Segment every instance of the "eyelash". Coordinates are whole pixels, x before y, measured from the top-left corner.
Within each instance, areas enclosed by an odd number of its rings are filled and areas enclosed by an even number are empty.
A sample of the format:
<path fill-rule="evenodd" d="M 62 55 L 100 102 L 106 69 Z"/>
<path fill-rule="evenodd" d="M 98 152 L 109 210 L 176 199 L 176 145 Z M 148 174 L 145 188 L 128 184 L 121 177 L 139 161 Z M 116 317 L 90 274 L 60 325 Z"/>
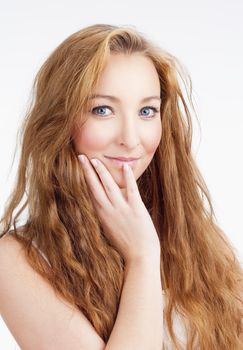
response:
<path fill-rule="evenodd" d="M 145 116 L 145 119 L 151 119 L 156 117 L 156 115 L 159 111 L 156 107 L 152 106 L 146 106 L 141 109 L 151 109 L 155 112 L 154 113 L 152 116 L 148 117 Z M 112 108 L 106 105 L 97 105 L 97 106 L 92 109 L 91 108 L 91 113 L 95 113 L 93 111 L 99 108 L 107 108 L 111 110 L 113 112 Z M 105 116 L 96 115 L 101 118 L 108 117 L 104 115 Z"/>

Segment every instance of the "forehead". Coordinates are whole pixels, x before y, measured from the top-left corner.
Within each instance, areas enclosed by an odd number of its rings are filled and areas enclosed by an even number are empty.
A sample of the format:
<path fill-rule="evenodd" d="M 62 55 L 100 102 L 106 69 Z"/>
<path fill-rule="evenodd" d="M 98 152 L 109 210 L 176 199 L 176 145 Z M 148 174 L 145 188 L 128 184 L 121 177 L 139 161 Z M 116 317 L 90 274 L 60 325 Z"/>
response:
<path fill-rule="evenodd" d="M 132 96 L 136 97 L 140 100 L 152 96 L 156 96 L 160 99 L 160 83 L 158 74 L 152 61 L 148 58 L 140 54 L 125 55 L 123 54 L 112 54 L 108 59 L 106 64 L 102 72 L 96 87 L 91 98 L 99 97 L 96 95 L 107 95 L 115 97 L 112 101 L 119 102 L 118 98 L 126 97 Z"/>

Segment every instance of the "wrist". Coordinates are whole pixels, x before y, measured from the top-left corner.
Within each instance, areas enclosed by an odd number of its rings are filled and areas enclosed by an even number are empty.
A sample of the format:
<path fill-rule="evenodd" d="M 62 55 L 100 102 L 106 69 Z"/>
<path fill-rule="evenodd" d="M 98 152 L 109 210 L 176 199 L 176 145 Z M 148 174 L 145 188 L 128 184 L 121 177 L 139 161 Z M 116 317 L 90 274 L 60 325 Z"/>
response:
<path fill-rule="evenodd" d="M 126 261 L 125 264 L 127 266 L 137 265 L 146 266 L 159 266 L 160 268 L 160 261 L 161 259 L 160 254 L 152 254 L 154 255 L 149 255 L 135 256 Z"/>

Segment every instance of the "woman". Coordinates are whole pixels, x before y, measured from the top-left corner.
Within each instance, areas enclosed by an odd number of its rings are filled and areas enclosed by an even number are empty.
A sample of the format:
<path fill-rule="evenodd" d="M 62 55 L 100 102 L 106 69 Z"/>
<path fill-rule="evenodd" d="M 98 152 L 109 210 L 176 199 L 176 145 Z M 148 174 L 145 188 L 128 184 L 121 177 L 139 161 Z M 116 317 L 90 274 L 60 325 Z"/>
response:
<path fill-rule="evenodd" d="M 1 222 L 3 226 L 0 243 L 0 312 L 7 325 L 22 348 L 49 349 L 216 349 L 242 349 L 242 269 L 230 243 L 215 222 L 210 195 L 191 153 L 192 130 L 191 114 L 179 83 L 179 75 L 187 90 L 190 81 L 189 104 L 193 107 L 191 95 L 191 81 L 176 58 L 155 45 L 134 29 L 102 24 L 87 27 L 73 34 L 57 47 L 40 69 L 34 82 L 34 98 L 23 126 L 22 149 L 17 182 Z M 18 219 L 26 207 L 29 211 L 26 224 L 17 226 Z M 116 160 L 121 157 L 138 159 L 131 161 Z M 71 308 L 73 318 L 67 322 Z M 205 196 L 210 208 L 205 209 Z M 24 320 L 21 324 L 14 315 Z M 98 160 L 98 167 L 94 164 L 93 159 Z"/>

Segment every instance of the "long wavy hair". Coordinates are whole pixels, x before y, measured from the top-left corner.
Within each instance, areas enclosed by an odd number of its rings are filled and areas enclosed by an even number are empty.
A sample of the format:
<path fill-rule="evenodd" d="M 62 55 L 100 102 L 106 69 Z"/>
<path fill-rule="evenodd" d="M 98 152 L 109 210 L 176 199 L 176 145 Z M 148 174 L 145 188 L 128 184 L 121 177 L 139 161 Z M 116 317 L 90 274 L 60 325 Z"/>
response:
<path fill-rule="evenodd" d="M 166 295 L 164 318 L 175 349 L 182 349 L 173 327 L 173 311 L 177 312 L 186 320 L 187 338 L 186 349 L 201 349 L 230 350 L 243 349 L 242 332 L 242 269 L 232 245 L 217 224 L 208 189 L 196 164 L 191 152 L 193 103 L 191 78 L 178 59 L 161 48 L 132 27 L 97 24 L 84 28 L 69 36 L 53 51 L 41 67 L 34 80 L 32 88 L 33 94 L 21 128 L 21 152 L 16 184 L 6 204 L 1 223 L 1 237 L 9 232 L 22 244 L 27 258 L 32 267 L 51 284 L 55 291 L 84 313 L 103 340 L 107 342 L 115 322 L 124 280 L 124 259 L 106 238 L 91 199 L 90 194 L 73 145 L 72 132 L 81 117 L 84 124 L 90 97 L 101 75 L 109 55 L 139 53 L 151 59 L 158 73 L 161 89 L 161 112 L 162 136 L 158 147 L 150 164 L 137 181 L 141 196 L 152 218 L 160 240 L 161 248 L 161 276 Z M 36 243 L 49 261 L 48 267 L 31 243 Z M 19 221 L 25 209 L 29 210 L 25 223 L 20 226 Z M 187 94 L 182 89 L 181 81 Z"/>

